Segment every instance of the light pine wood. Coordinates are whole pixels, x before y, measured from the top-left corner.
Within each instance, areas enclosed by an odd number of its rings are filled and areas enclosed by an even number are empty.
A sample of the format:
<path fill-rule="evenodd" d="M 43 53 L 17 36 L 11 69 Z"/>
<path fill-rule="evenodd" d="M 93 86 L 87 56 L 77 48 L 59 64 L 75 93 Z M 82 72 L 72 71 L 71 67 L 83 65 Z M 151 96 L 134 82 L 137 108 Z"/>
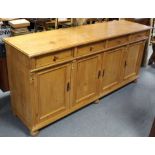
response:
<path fill-rule="evenodd" d="M 143 37 L 145 40 L 145 36 L 149 36 L 149 31 L 146 31 L 137 33 L 131 35 L 131 41 L 138 41 L 142 39 Z"/>
<path fill-rule="evenodd" d="M 18 36 L 11 38 L 4 38 L 5 42 L 6 42 L 22 52 L 29 57 L 33 57 L 47 53 L 50 53 L 56 51 L 73 47 L 89 43 L 91 42 L 100 41 L 107 39 L 125 35 L 130 34 L 137 32 L 149 30 L 149 27 L 144 25 L 139 24 L 127 21 L 122 20 L 120 21 L 114 21 L 94 24 L 75 27 L 64 29 L 57 30 L 53 31 L 53 30 L 49 31 L 41 32 L 19 36 Z"/>
<path fill-rule="evenodd" d="M 30 131 L 30 135 L 33 136 L 37 136 L 39 133 L 38 129 L 37 131 Z"/>
<path fill-rule="evenodd" d="M 91 53 L 102 50 L 106 49 L 105 48 L 105 41 L 100 41 L 102 42 L 92 43 L 88 45 L 85 45 L 78 47 L 77 51 L 77 55 L 80 56 L 81 56 Z"/>
<path fill-rule="evenodd" d="M 99 101 L 99 98 L 131 82 L 135 81 L 138 77 L 144 49 L 145 42 L 148 38 L 148 33 L 149 27 L 129 22 L 121 21 L 116 22 L 111 22 L 105 25 L 100 24 L 92 25 L 87 27 L 81 26 L 78 28 L 68 28 L 68 30 L 54 30 L 53 32 L 39 33 L 35 34 L 35 40 L 33 35 L 27 35 L 20 37 L 5 39 L 7 54 L 7 60 L 11 98 L 12 110 L 24 123 L 29 128 L 31 136 L 37 134 L 39 129 L 89 104 L 95 101 Z M 47 42 L 51 41 L 51 38 L 56 40 L 52 47 Z M 70 32 L 70 38 L 68 38 L 68 32 Z M 24 40 L 30 44 L 24 44 Z M 60 38 L 59 33 L 61 33 L 61 40 Z M 69 47 L 66 50 L 65 47 Z"/>
<path fill-rule="evenodd" d="M 138 74 L 139 67 L 140 63 L 140 60 L 142 56 L 142 54 L 141 54 L 144 49 L 144 42 L 137 42 L 139 43 L 135 43 L 128 46 L 126 52 L 125 60 L 124 64 L 125 68 L 124 75 L 124 79 L 131 78 L 129 77 L 134 76 Z"/>
<path fill-rule="evenodd" d="M 64 50 L 56 53 L 48 54 L 44 56 L 41 56 L 37 57 L 36 62 L 36 68 L 37 68 L 47 65 L 56 63 L 66 60 L 73 58 L 73 49 L 67 49 L 69 50 Z"/>
<path fill-rule="evenodd" d="M 64 65 L 63 65 L 56 67 L 43 71 L 38 72 L 36 76 L 37 84 L 37 93 L 38 101 L 37 99 L 38 105 L 38 107 L 39 121 L 43 121 L 53 116 L 68 110 L 69 104 L 70 85 L 70 64 L 66 64 Z"/>
<path fill-rule="evenodd" d="M 7 59 L 8 73 L 10 90 L 11 98 L 11 105 L 13 113 L 17 115 L 31 131 L 36 122 L 36 115 L 37 117 L 36 107 L 37 107 L 34 96 L 35 89 L 34 82 L 33 73 L 32 75 L 29 71 L 29 61 L 28 57 L 27 57 L 21 53 L 16 49 L 10 46 L 11 45 L 6 45 L 7 55 Z"/>
<path fill-rule="evenodd" d="M 72 102 L 72 106 L 76 106 L 79 104 L 88 104 L 87 100 L 93 98 L 97 97 L 99 92 L 98 90 L 100 75 L 101 77 L 101 68 L 100 70 L 101 59 L 100 55 L 95 55 L 91 56 L 77 60 L 73 65 L 74 65 L 73 71 L 74 69 L 73 78 L 73 87 L 72 85 L 73 91 Z"/>
<path fill-rule="evenodd" d="M 102 70 L 101 77 L 102 75 L 101 88 L 101 94 L 105 91 L 111 87 L 113 87 L 121 82 L 120 76 L 121 78 L 121 73 L 123 65 L 123 53 L 125 49 L 124 47 L 122 48 L 120 48 L 113 50 L 108 51 L 103 53 L 102 56 Z"/>
<path fill-rule="evenodd" d="M 113 39 L 113 38 L 108 40 L 107 43 L 107 48 L 115 47 L 125 44 L 129 42 L 129 36 L 124 36 L 122 37 L 118 37 Z"/>

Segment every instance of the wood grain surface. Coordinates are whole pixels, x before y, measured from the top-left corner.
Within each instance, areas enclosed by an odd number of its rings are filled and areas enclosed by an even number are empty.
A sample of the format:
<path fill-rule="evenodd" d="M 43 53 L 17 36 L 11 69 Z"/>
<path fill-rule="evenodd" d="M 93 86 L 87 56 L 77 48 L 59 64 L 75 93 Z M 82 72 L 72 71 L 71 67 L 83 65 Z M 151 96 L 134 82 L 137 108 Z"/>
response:
<path fill-rule="evenodd" d="M 63 29 L 47 31 L 45 32 L 41 32 L 30 34 L 19 36 L 9 38 L 5 38 L 4 41 L 13 46 L 17 49 L 22 52 L 29 57 L 33 57 L 47 53 L 53 52 L 62 49 L 60 50 L 65 49 L 80 45 L 98 41 L 102 40 L 116 37 L 137 32 L 148 30 L 150 29 L 150 27 L 143 25 L 123 20 L 119 20 L 121 21 L 114 21 L 89 25 L 75 27 Z"/>

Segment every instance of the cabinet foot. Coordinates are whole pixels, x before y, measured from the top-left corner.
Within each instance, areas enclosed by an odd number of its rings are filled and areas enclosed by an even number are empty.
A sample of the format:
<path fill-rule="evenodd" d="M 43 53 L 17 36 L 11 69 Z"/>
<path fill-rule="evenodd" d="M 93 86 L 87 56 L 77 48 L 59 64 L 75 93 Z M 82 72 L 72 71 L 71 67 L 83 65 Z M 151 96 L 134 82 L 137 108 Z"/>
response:
<path fill-rule="evenodd" d="M 100 103 L 100 100 L 98 99 L 93 103 L 98 104 Z"/>
<path fill-rule="evenodd" d="M 136 83 L 138 82 L 138 79 L 137 79 L 132 82 Z"/>
<path fill-rule="evenodd" d="M 30 131 L 30 135 L 33 136 L 37 136 L 39 134 L 39 130 L 35 131 Z"/>

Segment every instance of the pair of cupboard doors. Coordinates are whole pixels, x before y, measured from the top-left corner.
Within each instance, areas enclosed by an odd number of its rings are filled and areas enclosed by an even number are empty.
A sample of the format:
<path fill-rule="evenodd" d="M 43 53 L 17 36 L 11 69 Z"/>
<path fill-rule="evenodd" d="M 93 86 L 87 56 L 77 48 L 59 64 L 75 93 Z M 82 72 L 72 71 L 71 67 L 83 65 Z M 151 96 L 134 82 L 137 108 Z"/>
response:
<path fill-rule="evenodd" d="M 98 54 L 91 55 L 86 57 L 82 57 L 72 62 L 70 62 L 43 70 L 36 73 L 37 86 L 38 110 L 39 122 L 43 121 L 47 119 L 68 111 L 73 111 L 73 109 L 77 109 L 103 96 L 106 92 L 110 90 L 112 91 L 115 86 L 119 85 L 123 81 L 138 75 L 139 70 L 143 52 L 145 41 L 138 42 L 118 48 L 102 52 Z"/>

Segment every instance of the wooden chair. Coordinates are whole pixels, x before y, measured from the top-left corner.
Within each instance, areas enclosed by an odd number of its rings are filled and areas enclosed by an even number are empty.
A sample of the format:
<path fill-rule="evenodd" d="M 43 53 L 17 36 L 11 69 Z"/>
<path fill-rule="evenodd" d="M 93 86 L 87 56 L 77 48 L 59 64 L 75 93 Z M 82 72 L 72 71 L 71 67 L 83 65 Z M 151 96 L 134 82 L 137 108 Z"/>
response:
<path fill-rule="evenodd" d="M 153 52 L 149 60 L 148 65 L 151 65 L 155 64 L 155 41 L 152 41 L 152 46 Z"/>
<path fill-rule="evenodd" d="M 49 30 L 48 29 L 46 22 L 50 21 L 49 20 L 48 18 L 38 18 L 35 22 L 35 32 L 39 30 L 39 28 L 42 28 L 43 31 Z"/>
<path fill-rule="evenodd" d="M 154 29 L 155 29 L 154 25 L 155 23 L 155 19 L 153 19 L 152 26 L 151 39 L 151 41 L 153 52 L 149 60 L 148 65 L 150 65 L 155 64 L 155 38 L 153 34 L 154 34 Z"/>
<path fill-rule="evenodd" d="M 116 20 L 118 20 L 118 18 L 86 18 L 87 24 L 91 24 L 98 23 L 106 22 Z"/>
<path fill-rule="evenodd" d="M 34 32 L 43 31 L 48 30 L 48 27 L 46 23 L 47 22 L 51 20 L 48 18 L 27 18 L 28 21 L 30 21 L 30 28 L 34 28 Z"/>
<path fill-rule="evenodd" d="M 55 28 L 53 29 L 56 29 L 64 27 L 68 27 L 73 26 L 73 20 L 75 19 L 71 18 L 51 18 L 50 20 L 46 22 L 47 25 L 51 25 L 51 26 Z"/>
<path fill-rule="evenodd" d="M 73 18 L 56 18 L 55 28 L 57 28 L 64 27 L 62 28 L 66 27 L 70 27 L 73 26 Z"/>

